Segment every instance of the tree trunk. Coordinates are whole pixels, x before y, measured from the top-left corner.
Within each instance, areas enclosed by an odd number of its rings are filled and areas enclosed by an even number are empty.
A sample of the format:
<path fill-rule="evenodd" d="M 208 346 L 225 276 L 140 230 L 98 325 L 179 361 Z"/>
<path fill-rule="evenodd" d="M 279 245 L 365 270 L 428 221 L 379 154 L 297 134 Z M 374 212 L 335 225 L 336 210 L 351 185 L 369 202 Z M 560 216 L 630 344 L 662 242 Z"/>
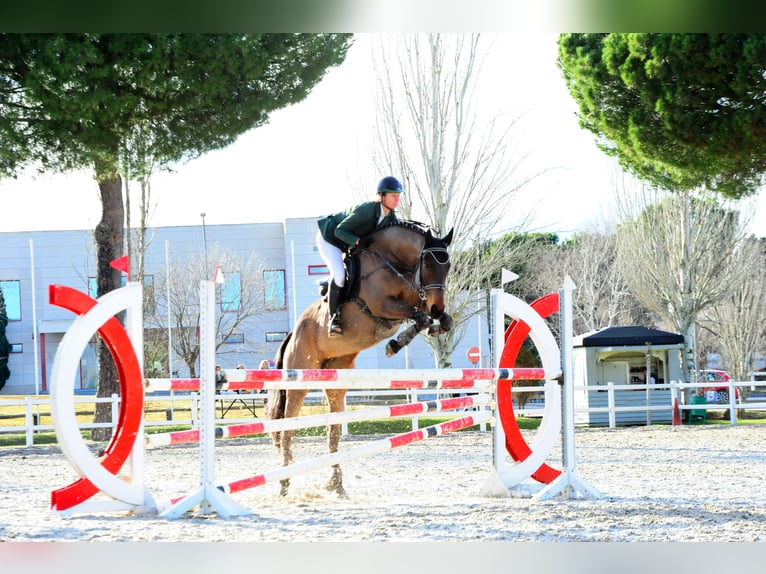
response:
<path fill-rule="evenodd" d="M 121 273 L 110 266 L 110 262 L 123 255 L 124 229 L 124 206 L 122 196 L 122 181 L 118 174 L 98 182 L 102 206 L 102 218 L 95 230 L 95 236 L 97 255 L 97 295 L 100 297 L 113 290 L 121 287 Z M 109 397 L 113 394 L 119 394 L 118 376 L 116 366 L 108 349 L 103 341 L 99 339 L 98 348 L 99 377 L 97 389 L 97 397 Z M 96 405 L 94 423 L 103 423 L 112 421 L 111 403 L 100 403 Z M 95 441 L 105 441 L 111 439 L 112 428 L 97 428 L 92 431 L 91 439 Z"/>

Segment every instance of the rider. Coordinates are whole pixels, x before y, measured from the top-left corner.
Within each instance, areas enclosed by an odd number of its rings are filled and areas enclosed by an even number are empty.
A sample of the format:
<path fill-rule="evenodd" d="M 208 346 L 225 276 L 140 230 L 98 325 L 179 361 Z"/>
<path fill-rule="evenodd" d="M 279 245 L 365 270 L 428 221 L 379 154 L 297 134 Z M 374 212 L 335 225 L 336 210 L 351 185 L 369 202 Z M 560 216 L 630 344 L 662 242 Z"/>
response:
<path fill-rule="evenodd" d="M 401 183 L 394 177 L 388 176 L 380 180 L 377 190 L 378 199 L 360 204 L 346 211 L 321 218 L 318 222 L 319 231 L 316 238 L 318 250 L 330 273 L 328 293 L 328 303 L 330 318 L 328 326 L 328 336 L 341 336 L 343 332 L 339 308 L 341 292 L 345 282 L 344 254 L 359 243 L 360 238 L 373 232 L 380 224 L 396 220 L 397 216 L 395 210 L 399 203 L 400 195 L 403 191 Z"/>

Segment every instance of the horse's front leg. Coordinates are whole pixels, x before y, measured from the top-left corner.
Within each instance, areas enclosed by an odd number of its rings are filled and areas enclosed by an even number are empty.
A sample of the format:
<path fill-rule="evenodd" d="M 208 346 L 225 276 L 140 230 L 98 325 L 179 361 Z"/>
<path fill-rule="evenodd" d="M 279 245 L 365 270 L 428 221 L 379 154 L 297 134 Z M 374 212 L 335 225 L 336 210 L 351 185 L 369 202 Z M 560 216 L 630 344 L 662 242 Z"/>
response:
<path fill-rule="evenodd" d="M 431 324 L 428 329 L 428 334 L 432 336 L 437 335 L 448 332 L 452 329 L 453 325 L 453 320 L 451 316 L 445 312 L 439 317 L 438 321 Z"/>
<path fill-rule="evenodd" d="M 386 356 L 390 358 L 411 342 L 417 335 L 420 331 L 418 323 L 409 326 L 404 330 L 394 339 L 389 340 L 386 346 Z M 452 329 L 453 321 L 450 315 L 444 312 L 438 320 L 430 323 L 427 328 L 427 335 L 434 336 L 448 332 Z"/>
<path fill-rule="evenodd" d="M 412 307 L 410 318 L 415 322 L 405 329 L 394 339 L 389 340 L 386 346 L 386 356 L 391 357 L 397 353 L 404 347 L 408 345 L 419 333 L 431 325 L 431 320 L 426 313 L 419 309 Z"/>

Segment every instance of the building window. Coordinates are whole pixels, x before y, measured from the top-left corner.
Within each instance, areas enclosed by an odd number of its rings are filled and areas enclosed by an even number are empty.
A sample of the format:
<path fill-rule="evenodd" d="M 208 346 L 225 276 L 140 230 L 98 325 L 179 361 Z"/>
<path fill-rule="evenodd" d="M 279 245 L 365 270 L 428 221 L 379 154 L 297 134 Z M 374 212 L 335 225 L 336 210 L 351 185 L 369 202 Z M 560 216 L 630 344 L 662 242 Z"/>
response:
<path fill-rule="evenodd" d="M 94 299 L 98 299 L 98 286 L 96 277 L 88 277 L 88 295 Z M 124 273 L 121 277 L 121 287 L 124 287 L 127 283 L 127 279 Z M 145 279 L 145 286 L 146 284 L 146 277 Z M 153 293 L 153 287 L 152 289 L 152 295 Z"/>
<path fill-rule="evenodd" d="M 286 295 L 285 270 L 266 270 L 264 273 L 265 297 L 265 307 L 267 311 L 281 310 L 286 308 Z"/>
<path fill-rule="evenodd" d="M 240 272 L 232 272 L 228 271 L 223 274 L 226 278 L 225 282 L 221 285 L 221 308 L 222 312 L 235 312 L 241 310 L 241 276 Z"/>
<path fill-rule="evenodd" d="M 284 340 L 287 336 L 287 332 L 268 332 L 265 334 L 266 342 L 280 342 Z"/>
<path fill-rule="evenodd" d="M 244 344 L 244 333 L 233 333 L 223 340 L 223 344 Z"/>
<path fill-rule="evenodd" d="M 10 344 L 10 348 L 9 352 L 13 354 L 14 353 L 23 353 L 23 344 L 17 343 L 15 344 Z"/>
<path fill-rule="evenodd" d="M 0 289 L 2 292 L 6 308 L 6 313 L 8 321 L 21 321 L 20 282 L 17 280 L 11 280 L 9 281 L 0 281 Z"/>
<path fill-rule="evenodd" d="M 325 265 L 308 265 L 308 275 L 329 275 L 329 268 Z"/>

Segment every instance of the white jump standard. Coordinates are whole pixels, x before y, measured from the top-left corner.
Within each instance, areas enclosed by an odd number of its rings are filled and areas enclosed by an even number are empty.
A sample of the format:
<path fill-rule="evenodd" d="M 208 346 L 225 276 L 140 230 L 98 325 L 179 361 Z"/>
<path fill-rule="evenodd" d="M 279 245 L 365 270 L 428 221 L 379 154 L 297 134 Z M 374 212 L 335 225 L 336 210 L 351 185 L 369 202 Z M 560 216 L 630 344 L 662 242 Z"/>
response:
<path fill-rule="evenodd" d="M 78 496 L 62 497 L 52 508 L 62 513 L 115 511 L 154 512 L 165 518 L 177 518 L 195 510 L 202 515 L 217 514 L 222 517 L 252 513 L 229 496 L 236 492 L 362 456 L 368 456 L 427 438 L 491 421 L 494 434 L 493 461 L 495 470 L 481 490 L 487 496 L 532 495 L 541 499 L 555 496 L 600 498 L 604 495 L 577 476 L 574 461 L 574 434 L 571 393 L 571 280 L 567 279 L 560 293 L 563 349 L 559 348 L 541 315 L 523 301 L 498 289 L 492 292 L 496 349 L 503 349 L 505 316 L 529 325 L 529 333 L 542 359 L 542 368 L 530 369 L 503 368 L 485 369 L 226 370 L 228 390 L 341 388 L 346 389 L 477 389 L 481 393 L 437 401 L 427 401 L 339 413 L 263 421 L 215 428 L 215 309 L 214 282 L 200 282 L 201 323 L 200 379 L 143 379 L 139 365 L 121 380 L 120 419 L 114 436 L 120 436 L 126 428 L 138 431 L 120 439 L 120 453 L 130 452 L 131 464 L 129 482 L 118 476 L 117 459 L 113 458 L 109 467 L 85 451 L 73 411 L 73 370 L 88 340 L 108 322 L 114 339 L 124 338 L 111 321 L 123 308 L 128 310 L 131 350 L 115 344 L 115 363 L 123 363 L 122 353 L 142 357 L 141 295 L 140 286 L 134 282 L 95 301 L 83 294 L 77 303 L 65 304 L 51 296 L 51 302 L 69 308 L 80 315 L 67 333 L 56 357 L 51 396 L 58 439 L 67 458 L 82 478 Z M 215 483 L 215 438 L 242 436 L 377 418 L 402 416 L 470 407 L 483 408 L 470 414 L 454 412 L 455 418 L 446 422 L 222 484 Z M 194 492 L 157 505 L 144 484 L 143 448 L 199 441 L 199 486 Z M 512 409 L 499 409 L 495 401 L 498 384 L 509 385 L 513 379 L 544 379 L 545 403 L 542 422 L 524 460 L 511 460 L 506 450 L 505 419 L 515 416 Z M 133 420 L 143 409 L 144 393 L 159 390 L 198 390 L 201 394 L 201 415 L 199 429 L 150 436 L 144 435 L 142 421 Z M 548 457 L 562 429 L 563 410 L 563 458 L 565 467 L 558 478 L 545 486 L 527 484 Z M 114 501 L 82 501 L 97 492 L 106 495 Z"/>

